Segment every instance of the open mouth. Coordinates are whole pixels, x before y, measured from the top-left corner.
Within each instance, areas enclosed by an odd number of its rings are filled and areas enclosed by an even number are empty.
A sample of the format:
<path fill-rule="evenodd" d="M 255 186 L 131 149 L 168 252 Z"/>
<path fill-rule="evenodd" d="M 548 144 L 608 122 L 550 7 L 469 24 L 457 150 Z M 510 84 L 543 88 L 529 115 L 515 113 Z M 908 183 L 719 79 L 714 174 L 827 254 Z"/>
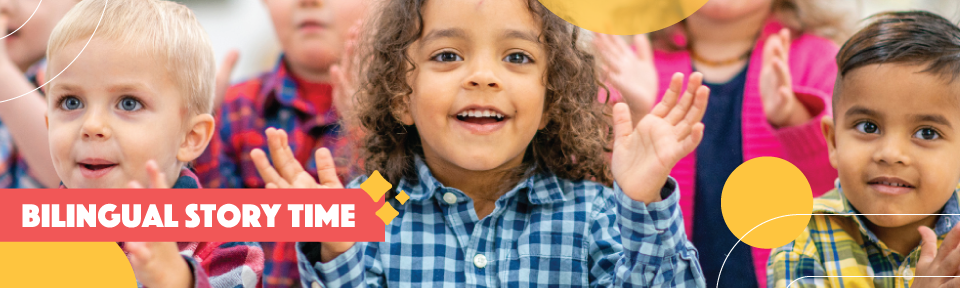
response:
<path fill-rule="evenodd" d="M 85 160 L 78 163 L 80 170 L 81 174 L 85 177 L 90 178 L 99 178 L 113 170 L 118 164 L 103 160 L 95 159 L 93 160 Z"/>
<path fill-rule="evenodd" d="M 508 118 L 501 113 L 494 110 L 488 109 L 473 109 L 461 112 L 456 115 L 457 119 L 468 123 L 481 125 L 492 124 L 504 121 Z"/>
<path fill-rule="evenodd" d="M 876 190 L 882 193 L 893 194 L 902 194 L 911 191 L 917 187 L 910 182 L 894 177 L 879 177 L 871 180 L 866 183 Z"/>

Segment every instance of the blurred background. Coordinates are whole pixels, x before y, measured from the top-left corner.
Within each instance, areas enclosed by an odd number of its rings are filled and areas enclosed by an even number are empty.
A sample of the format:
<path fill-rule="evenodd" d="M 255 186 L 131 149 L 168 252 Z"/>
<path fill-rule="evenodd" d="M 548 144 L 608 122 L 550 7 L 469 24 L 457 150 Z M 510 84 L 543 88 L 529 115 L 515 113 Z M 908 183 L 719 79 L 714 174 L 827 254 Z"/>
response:
<path fill-rule="evenodd" d="M 231 77 L 233 81 L 243 80 L 254 76 L 273 67 L 280 52 L 280 47 L 274 34 L 271 21 L 262 1 L 270 0 L 178 0 L 193 10 L 210 36 L 219 63 L 225 53 L 231 49 L 240 50 L 240 59 Z M 960 1 L 956 0 L 825 0 L 829 1 L 842 1 L 851 3 L 856 18 L 860 19 L 878 12 L 890 10 L 910 10 L 917 9 L 935 12 L 955 22 L 960 22 Z M 327 0 L 331 1 L 355 1 L 353 0 Z"/>

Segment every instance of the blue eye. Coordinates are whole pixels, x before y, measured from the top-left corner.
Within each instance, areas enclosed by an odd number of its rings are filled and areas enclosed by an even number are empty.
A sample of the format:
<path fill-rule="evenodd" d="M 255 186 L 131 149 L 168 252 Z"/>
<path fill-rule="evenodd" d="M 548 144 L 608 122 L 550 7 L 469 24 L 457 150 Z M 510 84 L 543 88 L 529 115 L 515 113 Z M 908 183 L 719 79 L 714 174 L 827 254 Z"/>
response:
<path fill-rule="evenodd" d="M 142 103 L 139 101 L 135 99 L 131 98 L 122 98 L 118 104 L 118 108 L 125 111 L 136 111 L 142 109 Z"/>
<path fill-rule="evenodd" d="M 922 128 L 915 133 L 914 136 L 915 137 L 925 140 L 935 140 L 940 138 L 941 137 L 937 131 L 933 129 L 929 128 Z"/>
<path fill-rule="evenodd" d="M 879 133 L 879 128 L 876 124 L 869 122 L 859 122 L 855 127 L 859 132 L 871 134 Z"/>
<path fill-rule="evenodd" d="M 83 103 L 77 98 L 73 96 L 67 96 L 62 99 L 60 104 L 60 108 L 66 110 L 74 110 L 83 108 Z"/>
<path fill-rule="evenodd" d="M 505 57 L 503 60 L 504 61 L 515 64 L 525 64 L 533 62 L 531 58 L 527 55 L 526 54 L 517 52 L 518 53 L 513 53 Z"/>
<path fill-rule="evenodd" d="M 452 52 L 442 52 L 438 54 L 437 54 L 431 58 L 431 60 L 439 62 L 444 62 L 463 61 L 463 58 L 456 54 Z"/>

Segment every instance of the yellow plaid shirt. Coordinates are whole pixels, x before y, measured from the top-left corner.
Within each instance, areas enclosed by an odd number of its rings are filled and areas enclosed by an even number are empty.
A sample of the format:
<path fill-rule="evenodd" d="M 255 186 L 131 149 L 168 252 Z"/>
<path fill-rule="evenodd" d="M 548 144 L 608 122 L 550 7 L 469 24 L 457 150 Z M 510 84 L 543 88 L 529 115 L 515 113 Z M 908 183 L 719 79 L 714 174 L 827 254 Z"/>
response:
<path fill-rule="evenodd" d="M 811 287 L 858 288 L 874 287 L 879 288 L 909 287 L 913 280 L 917 261 L 920 254 L 920 246 L 915 248 L 905 256 L 891 250 L 883 243 L 865 226 L 863 216 L 837 215 L 858 213 L 847 201 L 838 185 L 836 189 L 814 200 L 813 215 L 805 231 L 792 242 L 773 251 L 768 263 L 768 287 L 813 288 Z M 960 216 L 940 216 L 936 223 L 934 230 L 938 236 L 938 246 L 948 231 L 960 220 Z M 957 189 L 939 214 L 960 214 Z"/>

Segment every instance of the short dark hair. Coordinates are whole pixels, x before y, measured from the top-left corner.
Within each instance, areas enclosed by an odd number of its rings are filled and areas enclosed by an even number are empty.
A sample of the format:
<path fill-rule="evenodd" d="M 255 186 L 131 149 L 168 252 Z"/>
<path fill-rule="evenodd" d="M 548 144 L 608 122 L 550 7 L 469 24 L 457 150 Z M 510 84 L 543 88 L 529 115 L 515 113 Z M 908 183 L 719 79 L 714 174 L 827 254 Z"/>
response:
<path fill-rule="evenodd" d="M 876 14 L 868 18 L 873 22 L 852 36 L 842 47 L 836 57 L 838 66 L 837 89 L 839 89 L 840 82 L 847 73 L 854 69 L 874 64 L 891 63 L 902 63 L 920 65 L 926 64 L 926 69 L 920 72 L 938 74 L 952 81 L 960 75 L 960 27 L 939 15 L 924 11 L 901 11 Z M 834 91 L 833 106 L 837 105 L 840 95 Z"/>

